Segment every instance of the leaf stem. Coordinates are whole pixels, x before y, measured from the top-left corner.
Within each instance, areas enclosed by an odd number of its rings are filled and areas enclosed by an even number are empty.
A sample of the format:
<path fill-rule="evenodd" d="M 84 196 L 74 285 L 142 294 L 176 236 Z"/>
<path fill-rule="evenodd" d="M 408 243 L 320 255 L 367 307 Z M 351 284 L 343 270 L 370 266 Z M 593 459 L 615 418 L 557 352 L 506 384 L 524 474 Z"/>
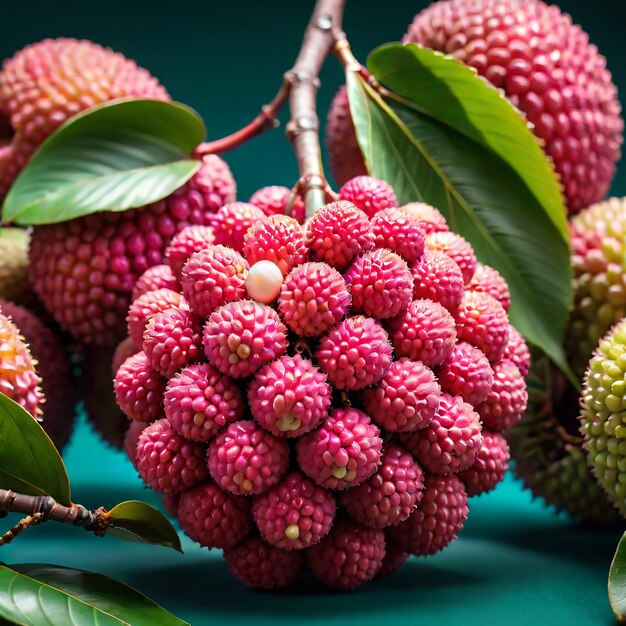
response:
<path fill-rule="evenodd" d="M 0 536 L 0 546 L 9 544 L 13 539 L 24 531 L 43 522 L 44 521 L 44 517 L 42 513 L 35 513 L 34 515 L 25 517 L 5 533 L 4 535 Z"/>

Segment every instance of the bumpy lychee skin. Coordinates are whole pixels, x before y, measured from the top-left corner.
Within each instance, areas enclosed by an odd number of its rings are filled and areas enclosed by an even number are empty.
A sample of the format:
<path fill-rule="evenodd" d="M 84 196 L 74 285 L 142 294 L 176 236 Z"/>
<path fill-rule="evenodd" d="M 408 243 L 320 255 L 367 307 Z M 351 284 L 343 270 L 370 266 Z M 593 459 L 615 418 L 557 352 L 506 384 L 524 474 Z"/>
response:
<path fill-rule="evenodd" d="M 562 181 L 569 209 L 575 212 L 604 196 L 610 184 L 620 152 L 623 126 L 617 95 L 604 59 L 588 39 L 588 35 L 565 14 L 539 0 L 532 0 L 522 3 L 510 0 L 481 0 L 469 3 L 462 0 L 450 0 L 435 3 L 417 15 L 403 39 L 403 43 L 415 42 L 451 55 L 473 67 L 498 88 L 502 88 L 511 102 L 524 112 L 535 133 L 545 143 L 545 151 L 553 160 Z"/>
<path fill-rule="evenodd" d="M 210 472 L 217 485 L 227 491 L 236 495 L 256 495 L 264 492 L 278 483 L 287 472 L 289 465 L 289 448 L 286 441 L 272 435 L 250 420 L 243 420 L 232 423 L 214 439 L 210 445 L 208 455 L 208 464 Z"/>
<path fill-rule="evenodd" d="M 580 421 L 584 438 L 584 446 L 588 453 L 588 460 L 599 482 L 624 517 L 626 515 L 625 460 L 623 441 L 623 416 L 626 405 L 626 322 L 622 321 L 600 342 L 597 350 L 590 361 L 583 385 Z"/>
<path fill-rule="evenodd" d="M 206 318 L 217 308 L 228 302 L 239 300 L 244 297 L 246 276 L 249 268 L 248 262 L 237 252 L 231 248 L 221 245 L 210 245 L 200 251 L 192 254 L 183 267 L 181 278 L 182 289 L 192 311 L 200 318 Z"/>
<path fill-rule="evenodd" d="M 455 346 L 457 337 L 455 321 L 451 314 L 440 303 L 427 299 L 421 299 L 412 301 L 407 310 L 391 320 L 389 324 L 389 334 L 397 357 L 407 357 L 415 361 L 421 361 L 430 368 L 440 365 L 450 357 Z"/>
<path fill-rule="evenodd" d="M 0 298 L 20 304 L 27 304 L 32 297 L 32 292 L 28 280 L 28 254 L 30 235 L 27 229 L 3 227 L 0 231 Z"/>
<path fill-rule="evenodd" d="M 149 360 L 151 367 L 167 378 L 171 378 L 175 373 L 200 356 L 200 337 L 194 326 L 190 313 L 182 308 L 172 308 L 155 314 L 150 320 L 144 334 L 143 349 Z"/>
<path fill-rule="evenodd" d="M 267 260 L 276 264 L 285 276 L 295 267 L 305 262 L 308 255 L 308 249 L 306 244 L 304 231 L 298 222 L 293 218 L 283 215 L 271 215 L 264 221 L 257 221 L 249 229 L 244 237 L 243 253 L 250 265 L 262 260 Z"/>
<path fill-rule="evenodd" d="M 401 256 L 406 262 L 412 264 L 420 258 L 424 250 L 425 230 L 419 220 L 411 216 L 402 209 L 390 208 L 379 211 L 375 214 L 371 221 L 376 247 L 389 249 Z"/>
<path fill-rule="evenodd" d="M 296 445 L 298 463 L 301 469 L 319 485 L 328 489 L 344 490 L 361 483 L 374 473 L 380 462 L 383 444 L 379 429 L 364 412 L 353 408 L 338 408 L 333 410 L 319 428 L 298 439 Z"/>
<path fill-rule="evenodd" d="M 523 376 L 513 362 L 504 360 L 493 366 L 494 376 L 494 381 L 487 397 L 476 409 L 480 415 L 483 423 L 488 430 L 501 431 L 512 427 L 520 421 L 528 403 L 528 395 L 525 381 Z"/>
<path fill-rule="evenodd" d="M 33 417 L 37 417 L 40 411 L 39 407 L 42 397 L 39 385 L 39 378 L 35 370 L 35 362 L 18 329 L 6 315 L 0 313 L 0 392 L 13 400 L 29 412 Z"/>
<path fill-rule="evenodd" d="M 474 273 L 467 287 L 468 291 L 477 291 L 486 293 L 497 299 L 507 312 L 510 307 L 510 292 L 506 281 L 493 267 L 479 263 L 476 266 Z"/>
<path fill-rule="evenodd" d="M 447 232 L 449 229 L 446 219 L 440 211 L 431 205 L 421 202 L 412 202 L 400 207 L 403 212 L 421 222 L 422 227 L 427 235 L 433 232 Z"/>
<path fill-rule="evenodd" d="M 203 363 L 192 363 L 169 380 L 164 395 L 164 408 L 165 414 L 175 431 L 187 439 L 202 442 L 206 442 L 225 426 L 242 417 L 245 406 L 241 392 L 234 381 L 209 364 Z"/>
<path fill-rule="evenodd" d="M 5 194 L 14 178 L 26 164 L 34 150 L 59 126 L 69 118 L 86 109 L 106 101 L 118 98 L 133 97 L 168 100 L 168 94 L 154 77 L 121 54 L 88 41 L 61 38 L 44 40 L 26 47 L 4 63 L 0 76 L 0 111 L 14 134 L 10 143 L 4 147 L 0 156 L 0 197 Z"/>
<path fill-rule="evenodd" d="M 425 238 L 425 247 L 429 250 L 442 252 L 455 261 L 462 273 L 465 284 L 469 283 L 473 276 L 477 265 L 477 260 L 472 247 L 464 238 L 457 234 L 449 232 L 431 233 Z"/>
<path fill-rule="evenodd" d="M 333 327 L 320 340 L 315 353 L 315 358 L 321 368 L 326 374 L 330 383 L 337 389 L 356 390 L 371 386 L 380 381 L 392 362 L 393 352 L 387 333 L 375 320 L 364 316 L 350 317 Z"/>
<path fill-rule="evenodd" d="M 437 375 L 438 380 L 443 390 L 454 396 L 459 396 L 466 402 L 475 406 L 486 400 L 492 386 L 494 378 L 493 369 L 483 352 L 466 342 L 460 342 L 455 345 L 452 353 L 439 369 Z"/>
<path fill-rule="evenodd" d="M 188 310 L 187 303 L 180 293 L 171 289 L 163 288 L 142 295 L 131 304 L 127 317 L 128 329 L 128 333 L 138 347 L 143 344 L 143 337 L 148 323 L 152 316 L 157 313 L 172 308 L 180 308 Z"/>
<path fill-rule="evenodd" d="M 137 469 L 137 447 L 140 435 L 147 426 L 144 422 L 131 421 L 124 435 L 122 446 L 133 466 Z M 179 494 L 171 494 L 175 496 Z"/>
<path fill-rule="evenodd" d="M 345 316 L 349 309 L 351 300 L 345 281 L 339 272 L 325 263 L 306 263 L 295 268 L 287 275 L 283 284 L 279 298 L 278 306 L 280 314 L 286 325 L 298 335 L 312 337 L 319 336 L 338 322 Z"/>
<path fill-rule="evenodd" d="M 265 542 L 256 535 L 251 535 L 233 547 L 224 549 L 223 555 L 229 569 L 234 576 L 247 586 L 254 589 L 267 590 L 282 589 L 294 585 L 302 567 L 302 554 L 297 551 L 289 551 L 280 549 Z"/>
<path fill-rule="evenodd" d="M 135 282 L 149 267 L 161 264 L 167 246 L 174 235 L 188 224 L 208 224 L 214 209 L 209 204 L 196 201 L 201 198 L 221 197 L 220 189 L 228 168 L 218 157 L 214 157 L 220 165 L 218 174 L 215 169 L 214 159 L 204 159 L 200 170 L 180 189 L 168 198 L 143 208 L 124 212 L 98 213 L 59 224 L 37 227 L 33 234 L 29 257 L 30 262 L 29 275 L 35 291 L 58 324 L 82 343 L 115 346 L 125 335 L 125 320 Z M 203 186 L 203 194 L 197 190 Z"/>
<path fill-rule="evenodd" d="M 432 371 L 421 362 L 402 357 L 391 365 L 378 385 L 373 388 L 364 390 L 360 393 L 364 409 L 373 420 L 389 432 L 410 432 L 426 427 L 437 413 L 441 398 L 441 390 Z"/>
<path fill-rule="evenodd" d="M 248 377 L 265 364 L 285 354 L 287 346 L 286 328 L 274 310 L 268 306 L 248 300 L 243 300 L 226 304 L 212 313 L 204 328 L 203 335 L 204 352 L 209 362 L 222 372 L 236 378 Z"/>
<path fill-rule="evenodd" d="M 322 261 L 343 272 L 358 255 L 371 249 L 374 244 L 374 237 L 371 225 L 366 214 L 349 201 L 338 201 L 327 204 L 316 212 L 308 223 L 306 234 L 308 244 L 312 258 L 317 261 Z"/>
<path fill-rule="evenodd" d="M 523 336 L 512 326 L 509 327 L 509 340 L 503 356 L 503 360 L 509 360 L 513 362 L 520 371 L 525 378 L 529 372 L 531 364 L 531 357 L 529 348 Z"/>
<path fill-rule="evenodd" d="M 376 249 L 357 257 L 346 272 L 344 277 L 352 298 L 352 312 L 361 313 L 380 319 L 393 317 L 408 307 L 412 299 L 413 283 L 412 274 L 405 261 L 398 255 L 386 249 Z"/>
<path fill-rule="evenodd" d="M 305 557 L 308 567 L 317 580 L 332 588 L 342 590 L 354 589 L 363 583 L 372 580 L 381 567 L 385 553 L 385 536 L 382 530 L 360 526 L 349 520 L 340 520 L 334 527 L 329 535 L 318 544 L 305 552 Z"/>
<path fill-rule="evenodd" d="M 508 445 L 505 438 L 501 434 L 482 430 L 483 440 L 473 465 L 458 474 L 465 486 L 469 497 L 475 496 L 490 492 L 502 480 L 509 465 L 510 454 Z"/>
<path fill-rule="evenodd" d="M 231 202 L 223 206 L 214 216 L 211 222 L 214 231 L 215 241 L 218 244 L 229 246 L 238 252 L 242 252 L 244 243 L 244 236 L 248 229 L 258 220 L 266 220 L 265 215 L 262 210 L 249 203 L 241 202 Z"/>
<path fill-rule="evenodd" d="M 376 528 L 384 528 L 393 526 L 408 518 L 421 500 L 424 483 L 423 472 L 411 454 L 397 444 L 387 443 L 384 449 L 380 465 L 374 475 L 361 484 L 344 492 L 341 497 L 341 501 L 349 515 L 359 524 Z"/>
<path fill-rule="evenodd" d="M 111 370 L 114 377 L 119 369 L 127 359 L 141 351 L 141 347 L 137 346 L 131 337 L 127 337 L 117 346 L 113 354 L 111 365 Z"/>
<path fill-rule="evenodd" d="M 162 415 L 163 396 L 165 389 L 165 380 L 150 365 L 148 357 L 143 352 L 139 352 L 126 360 L 116 373 L 114 383 L 115 394 L 118 405 L 127 416 L 131 419 L 143 422 L 151 422 Z"/>
<path fill-rule="evenodd" d="M 189 259 L 193 254 L 211 246 L 215 243 L 215 235 L 212 227 L 204 225 L 192 225 L 184 228 L 174 237 L 166 250 L 165 255 L 168 264 L 177 280 L 180 280 L 183 268 Z"/>
<path fill-rule="evenodd" d="M 390 536 L 397 545 L 414 555 L 431 555 L 445 548 L 456 536 L 463 526 L 468 514 L 468 498 L 463 482 L 456 476 L 452 474 L 444 476 L 432 475 L 426 477 L 423 497 L 419 507 L 406 521 L 391 529 Z"/>
<path fill-rule="evenodd" d="M 406 434 L 401 437 L 401 442 L 413 455 L 427 473 L 441 475 L 460 472 L 470 467 L 476 458 L 482 442 L 480 417 L 473 407 L 465 402 L 461 398 L 443 394 L 436 414 L 425 428 L 417 432 Z"/>
<path fill-rule="evenodd" d="M 180 494 L 173 494 L 171 495 L 162 495 L 161 502 L 162 500 L 162 505 L 165 510 L 169 515 L 171 517 L 176 519 L 178 516 L 178 511 L 180 499 Z"/>
<path fill-rule="evenodd" d="M 624 268 L 626 253 L 626 199 L 612 198 L 588 208 L 572 219 L 570 225 L 572 253 L 571 259 L 574 298 L 570 316 L 566 347 L 571 364 L 577 374 L 582 375 L 587 367 L 592 353 L 606 333 L 626 315 L 626 275 Z"/>
<path fill-rule="evenodd" d="M 419 261 L 412 266 L 412 270 L 414 281 L 414 299 L 422 299 L 427 298 L 437 302 L 453 313 L 458 307 L 463 297 L 464 285 L 463 273 L 454 260 L 445 253 L 426 250 Z"/>
<path fill-rule="evenodd" d="M 161 289 L 178 290 L 178 282 L 172 271 L 168 265 L 160 264 L 147 269 L 139 278 L 135 284 L 132 293 L 132 298 L 133 302 L 146 293 Z"/>
<path fill-rule="evenodd" d="M 276 214 L 285 214 L 286 209 L 291 195 L 291 190 L 283 186 L 267 186 L 256 191 L 249 199 L 249 203 L 254 205 L 261 209 L 266 216 L 270 216 Z M 295 200 L 291 209 L 291 216 L 300 224 L 304 223 L 305 213 L 305 206 L 303 201 L 298 195 Z"/>
<path fill-rule="evenodd" d="M 310 360 L 298 356 L 284 356 L 266 365 L 255 374 L 248 388 L 248 398 L 252 415 L 261 426 L 278 437 L 297 437 L 311 430 L 327 417 L 331 401 L 332 390 L 325 376 Z"/>
<path fill-rule="evenodd" d="M 336 510 L 336 499 L 330 492 L 318 486 L 310 479 L 299 472 L 295 471 L 290 473 L 277 485 L 265 493 L 253 498 L 252 512 L 255 522 L 264 540 L 274 546 L 287 550 L 300 550 L 315 544 L 331 530 Z"/>
<path fill-rule="evenodd" d="M 346 86 L 342 85 L 334 97 L 329 110 L 327 119 L 325 141 L 329 156 L 331 171 L 336 182 L 341 185 L 353 178 L 367 173 L 362 153 L 358 144 L 354 127 L 350 113 L 349 104 Z"/>
<path fill-rule="evenodd" d="M 488 294 L 480 292 L 467 291 L 463 295 L 462 301 L 455 314 L 458 340 L 466 341 L 483 351 L 491 363 L 496 363 L 502 358 L 507 347 L 510 327 L 506 312 L 498 301 Z"/>
<path fill-rule="evenodd" d="M 387 182 L 370 176 L 358 176 L 346 182 L 339 190 L 339 199 L 351 202 L 365 213 L 370 219 L 379 211 L 397 206 L 397 198 L 393 189 Z"/>
<path fill-rule="evenodd" d="M 253 522 L 250 512 L 250 499 L 239 497 L 223 492 L 214 482 L 206 482 L 184 493 L 180 497 L 177 516 L 182 530 L 189 537 L 204 547 L 225 549 L 233 546 L 246 537 L 253 527 Z"/>
<path fill-rule="evenodd" d="M 181 493 L 191 488 L 205 479 L 208 474 L 205 460 L 206 448 L 201 444 L 188 441 L 175 432 L 167 419 L 163 418 L 146 427 L 139 436 L 136 451 L 136 467 L 141 477 L 148 486 L 158 492 L 166 494 Z"/>
<path fill-rule="evenodd" d="M 73 429 L 77 396 L 75 390 L 76 386 L 72 373 L 72 363 L 62 341 L 49 326 L 27 309 L 10 302 L 0 300 L 0 313 L 9 317 L 19 330 L 25 341 L 32 356 L 36 361 L 36 371 L 40 378 L 41 390 L 45 401 L 41 406 L 41 424 L 54 443 L 58 450 L 62 449 L 68 441 Z"/>
<path fill-rule="evenodd" d="M 406 562 L 410 558 L 410 553 L 394 542 L 391 539 L 387 534 L 385 538 L 386 548 L 385 556 L 382 563 L 382 564 L 375 577 L 377 579 L 381 579 L 391 575 L 398 571 Z"/>

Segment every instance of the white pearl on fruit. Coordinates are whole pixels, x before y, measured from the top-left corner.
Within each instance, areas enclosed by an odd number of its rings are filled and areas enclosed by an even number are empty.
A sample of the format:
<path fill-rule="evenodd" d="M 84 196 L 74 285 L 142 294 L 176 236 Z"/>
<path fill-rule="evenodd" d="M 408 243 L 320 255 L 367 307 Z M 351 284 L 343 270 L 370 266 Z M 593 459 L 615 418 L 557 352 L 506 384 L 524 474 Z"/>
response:
<path fill-rule="evenodd" d="M 281 289 L 283 281 L 283 276 L 281 271 L 275 263 L 267 260 L 263 260 L 253 264 L 248 273 L 246 279 L 246 289 L 249 297 L 261 303 L 268 304 L 276 299 Z"/>

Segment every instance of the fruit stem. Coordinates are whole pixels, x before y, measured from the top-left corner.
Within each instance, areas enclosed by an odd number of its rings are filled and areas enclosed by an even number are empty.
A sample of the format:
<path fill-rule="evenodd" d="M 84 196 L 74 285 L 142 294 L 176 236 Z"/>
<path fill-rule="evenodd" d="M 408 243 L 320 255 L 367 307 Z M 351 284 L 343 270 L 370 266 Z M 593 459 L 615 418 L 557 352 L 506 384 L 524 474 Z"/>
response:
<path fill-rule="evenodd" d="M 0 489 L 0 516 L 5 516 L 10 512 L 24 513 L 28 516 L 0 538 L 0 546 L 8 543 L 18 534 L 31 526 L 51 520 L 63 523 L 73 524 L 82 527 L 98 536 L 104 536 L 111 523 L 104 508 L 100 508 L 92 512 L 81 505 L 72 504 L 69 508 L 60 504 L 49 496 L 35 496 L 17 493 L 13 491 Z"/>
<path fill-rule="evenodd" d="M 306 208 L 306 216 L 309 217 L 326 202 L 325 190 L 327 185 L 323 170 L 319 132 L 319 121 L 316 111 L 316 97 L 319 84 L 319 73 L 324 62 L 332 50 L 336 42 L 345 38 L 341 30 L 345 0 L 317 0 L 312 16 L 306 30 L 301 48 L 293 67 L 285 76 L 291 85 L 289 100 L 291 118 L 286 127 L 287 136 L 295 152 L 301 177 L 300 187 Z"/>
<path fill-rule="evenodd" d="M 291 86 L 290 81 L 285 78 L 282 83 L 278 91 L 270 103 L 263 106 L 260 113 L 248 124 L 234 133 L 219 139 L 201 144 L 194 152 L 194 155 L 200 158 L 208 154 L 216 154 L 225 152 L 233 149 L 262 133 L 278 126 L 277 116 L 283 105 L 287 102 Z"/>

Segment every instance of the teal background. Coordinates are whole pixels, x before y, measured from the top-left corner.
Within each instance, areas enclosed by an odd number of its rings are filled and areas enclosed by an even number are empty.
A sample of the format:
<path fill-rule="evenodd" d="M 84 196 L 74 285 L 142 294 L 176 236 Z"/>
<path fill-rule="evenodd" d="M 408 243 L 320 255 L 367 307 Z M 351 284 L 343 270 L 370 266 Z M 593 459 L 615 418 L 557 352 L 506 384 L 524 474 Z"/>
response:
<path fill-rule="evenodd" d="M 195 626 L 217 623 L 240 624 L 415 624 L 606 625 L 614 623 L 606 596 L 606 573 L 621 530 L 588 531 L 547 510 L 509 477 L 495 493 L 472 501 L 470 518 L 458 541 L 442 553 L 427 560 L 413 559 L 399 574 L 354 593 L 334 594 L 312 585 L 288 594 L 259 594 L 245 589 L 229 575 L 218 551 L 208 552 L 183 538 L 185 556 L 163 549 L 124 543 L 112 538 L 96 539 L 79 530 L 51 524 L 31 530 L 1 552 L 7 562 L 49 562 L 103 572 L 131 584 Z M 195 107 L 206 120 L 209 138 L 221 137 L 247 123 L 272 96 L 296 55 L 313 2 L 187 1 L 164 3 L 145 0 L 109 0 L 105 3 L 88 3 L 81 0 L 0 0 L 0 58 L 7 57 L 24 45 L 47 36 L 87 37 L 125 53 L 158 76 L 174 98 Z M 158 504 L 156 495 L 144 489 L 125 456 L 106 447 L 82 422 L 66 454 L 76 501 L 94 507 L 137 497 Z M 298 176 L 291 152 L 281 129 L 263 135 L 226 157 L 238 180 L 241 198 L 246 199 L 258 187 L 269 184 L 293 184 Z M 360 60 L 377 44 L 399 39 L 412 17 L 427 2 L 349 0 L 344 26 Z M 609 60 L 618 87 L 626 94 L 626 45 L 623 34 L 626 6 L 622 0 L 562 0 L 558 4 L 584 26 Z M 321 118 L 343 76 L 338 62 L 331 59 L 323 71 L 319 101 Z M 615 181 L 614 194 L 626 195 L 626 169 L 624 165 Z"/>

